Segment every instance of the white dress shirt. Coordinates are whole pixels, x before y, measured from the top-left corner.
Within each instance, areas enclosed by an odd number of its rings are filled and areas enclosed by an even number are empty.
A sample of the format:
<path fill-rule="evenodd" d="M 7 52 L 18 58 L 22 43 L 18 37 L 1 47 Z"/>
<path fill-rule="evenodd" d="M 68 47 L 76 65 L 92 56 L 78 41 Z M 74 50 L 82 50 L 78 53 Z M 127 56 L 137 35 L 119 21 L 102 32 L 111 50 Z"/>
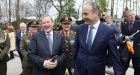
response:
<path fill-rule="evenodd" d="M 99 26 L 100 22 L 100 19 L 96 24 L 92 25 L 88 25 L 88 29 L 87 38 L 88 38 L 90 27 L 93 26 L 92 32 L 93 32 L 92 36 L 93 34 L 92 44 L 94 40 Z M 87 40 L 86 38 L 86 42 L 87 44 Z"/>

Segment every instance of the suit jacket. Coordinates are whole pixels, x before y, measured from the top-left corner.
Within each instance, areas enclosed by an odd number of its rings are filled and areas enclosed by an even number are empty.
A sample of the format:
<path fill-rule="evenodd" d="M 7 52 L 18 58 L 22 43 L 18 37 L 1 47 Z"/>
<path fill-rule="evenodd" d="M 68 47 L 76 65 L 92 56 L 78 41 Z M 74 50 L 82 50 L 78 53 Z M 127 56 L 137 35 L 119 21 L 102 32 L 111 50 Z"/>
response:
<path fill-rule="evenodd" d="M 20 45 L 21 37 L 21 33 L 18 29 L 18 31 L 16 31 L 16 47 L 17 51 L 20 51 Z"/>
<path fill-rule="evenodd" d="M 88 25 L 85 24 L 80 26 L 77 31 L 77 33 L 75 41 L 73 56 L 74 62 L 73 61 L 73 66 L 75 69 L 74 74 L 77 75 L 105 75 L 105 67 L 106 61 L 107 49 L 111 54 L 112 59 L 113 63 L 113 66 L 115 75 L 122 75 L 122 70 L 119 54 L 117 50 L 116 42 L 115 37 L 114 30 L 110 27 L 109 27 L 106 25 L 102 23 L 100 23 L 99 27 L 96 34 L 94 41 L 93 40 L 92 48 L 89 50 L 86 43 L 86 39 L 88 31 Z"/>
<path fill-rule="evenodd" d="M 28 55 L 29 60 L 30 60 L 33 65 L 33 75 L 59 75 L 59 71 L 58 70 L 60 69 L 58 69 L 61 64 L 64 60 L 66 51 L 65 50 L 65 42 L 63 37 L 58 34 L 54 32 L 53 33 L 53 45 L 52 54 L 50 53 L 48 41 L 46 35 L 44 31 L 40 31 L 42 32 L 38 32 L 32 35 L 32 38 L 30 43 L 30 47 Z M 43 64 L 46 59 L 49 59 L 53 56 L 51 55 L 58 55 L 58 57 L 56 59 L 58 60 L 58 64 L 57 67 L 52 70 L 47 69 L 43 67 Z"/>
<path fill-rule="evenodd" d="M 125 36 L 129 36 L 136 32 L 138 30 L 140 30 L 140 21 L 136 21 L 133 23 L 133 27 L 131 33 L 128 28 L 129 28 L 129 26 L 128 22 L 125 22 L 122 26 L 122 33 L 123 37 Z M 133 47 L 135 51 L 134 54 L 135 57 L 140 57 L 140 32 L 136 34 L 132 40 L 133 42 Z M 124 39 L 125 38 L 123 38 L 123 39 Z"/>

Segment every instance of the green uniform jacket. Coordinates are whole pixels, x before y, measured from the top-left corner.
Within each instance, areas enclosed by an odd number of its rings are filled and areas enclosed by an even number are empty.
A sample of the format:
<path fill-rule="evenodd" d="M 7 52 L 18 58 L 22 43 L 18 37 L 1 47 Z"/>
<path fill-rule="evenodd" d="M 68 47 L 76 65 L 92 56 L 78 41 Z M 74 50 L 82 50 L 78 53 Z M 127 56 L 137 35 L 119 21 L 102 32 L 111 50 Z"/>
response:
<path fill-rule="evenodd" d="M 31 75 L 32 71 L 32 66 L 27 57 L 28 51 L 29 49 L 30 39 L 27 34 L 24 34 L 21 39 L 20 46 L 21 52 L 23 56 L 23 62 L 22 60 L 23 70 L 23 75 Z"/>

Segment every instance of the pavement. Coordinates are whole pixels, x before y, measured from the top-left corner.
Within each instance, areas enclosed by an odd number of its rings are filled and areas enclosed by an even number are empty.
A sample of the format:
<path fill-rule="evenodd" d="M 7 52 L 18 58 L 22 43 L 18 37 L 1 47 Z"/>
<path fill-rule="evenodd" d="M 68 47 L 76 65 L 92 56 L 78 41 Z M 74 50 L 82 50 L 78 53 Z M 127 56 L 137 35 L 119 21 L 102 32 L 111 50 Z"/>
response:
<path fill-rule="evenodd" d="M 22 73 L 21 62 L 17 52 L 15 51 L 14 50 L 15 58 L 7 62 L 8 67 L 7 71 L 7 75 L 20 75 L 21 71 Z M 104 75 L 114 75 L 113 68 L 106 68 L 106 74 Z M 132 67 L 129 67 L 126 73 L 126 75 L 135 75 L 133 74 L 134 72 L 134 71 Z M 132 63 L 130 63 L 130 66 L 132 66 Z"/>
<path fill-rule="evenodd" d="M 17 51 L 14 51 L 15 57 L 15 58 L 7 62 L 7 66 L 8 64 L 7 69 L 7 75 L 20 75 L 21 71 L 22 73 L 22 67 L 21 69 L 22 65 L 21 67 L 21 62 L 19 57 Z"/>

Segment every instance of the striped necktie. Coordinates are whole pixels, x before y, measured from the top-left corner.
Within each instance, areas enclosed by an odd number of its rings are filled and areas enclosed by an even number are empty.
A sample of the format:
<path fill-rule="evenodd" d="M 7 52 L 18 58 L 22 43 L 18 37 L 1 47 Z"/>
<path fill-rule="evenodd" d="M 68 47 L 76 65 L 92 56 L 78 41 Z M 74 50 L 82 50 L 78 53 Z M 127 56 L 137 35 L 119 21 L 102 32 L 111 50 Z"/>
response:
<path fill-rule="evenodd" d="M 51 38 L 51 34 L 48 33 L 47 35 L 49 46 L 49 48 L 52 55 L 52 50 L 53 42 Z"/>

